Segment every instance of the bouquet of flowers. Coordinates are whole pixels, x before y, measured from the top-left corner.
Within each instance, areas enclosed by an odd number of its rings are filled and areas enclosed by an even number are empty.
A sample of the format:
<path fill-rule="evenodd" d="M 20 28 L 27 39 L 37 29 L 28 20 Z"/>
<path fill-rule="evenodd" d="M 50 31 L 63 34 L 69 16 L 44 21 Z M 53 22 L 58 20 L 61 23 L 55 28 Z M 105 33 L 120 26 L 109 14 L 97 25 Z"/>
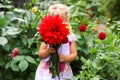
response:
<path fill-rule="evenodd" d="M 49 61 L 51 66 L 48 68 L 51 70 L 52 74 L 53 79 L 56 75 L 59 77 L 60 69 L 60 65 L 59 58 L 57 50 L 61 44 L 69 42 L 68 41 L 67 35 L 69 34 L 69 31 L 67 27 L 68 25 L 64 23 L 63 19 L 58 15 L 52 16 L 54 15 L 48 15 L 44 17 L 40 24 L 38 28 L 38 31 L 41 36 L 42 39 L 45 43 L 51 45 L 49 46 L 53 46 L 56 50 L 56 54 L 51 54 L 50 59 Z"/>

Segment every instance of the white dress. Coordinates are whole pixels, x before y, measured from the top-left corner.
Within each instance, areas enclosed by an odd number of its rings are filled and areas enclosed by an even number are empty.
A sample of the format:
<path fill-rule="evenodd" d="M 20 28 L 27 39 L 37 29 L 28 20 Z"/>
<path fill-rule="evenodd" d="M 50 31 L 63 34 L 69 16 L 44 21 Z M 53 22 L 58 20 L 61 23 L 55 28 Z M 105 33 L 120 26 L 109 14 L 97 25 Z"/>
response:
<path fill-rule="evenodd" d="M 47 62 L 49 59 L 49 57 L 45 58 L 47 59 L 43 59 L 41 60 L 39 65 L 38 66 L 37 70 L 36 71 L 35 80 L 58 80 L 57 76 L 54 78 L 52 78 L 52 74 L 49 69 L 49 64 L 48 66 Z M 58 50 L 58 54 L 63 53 L 63 54 L 68 55 L 70 54 L 70 42 L 76 41 L 76 38 L 74 34 L 72 32 L 69 36 L 68 34 L 68 38 L 69 42 L 65 44 L 62 44 Z M 60 72 L 60 80 L 68 80 L 66 79 L 72 80 L 73 74 L 72 70 L 69 64 L 70 63 L 65 63 L 64 71 Z"/>

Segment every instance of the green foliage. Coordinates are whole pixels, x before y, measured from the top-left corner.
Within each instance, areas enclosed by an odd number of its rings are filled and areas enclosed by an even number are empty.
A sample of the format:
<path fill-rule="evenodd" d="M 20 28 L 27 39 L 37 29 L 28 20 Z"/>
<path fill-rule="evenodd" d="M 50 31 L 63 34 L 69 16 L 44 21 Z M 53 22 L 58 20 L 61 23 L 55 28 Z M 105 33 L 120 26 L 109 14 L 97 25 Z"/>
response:
<path fill-rule="evenodd" d="M 0 45 L 4 46 L 8 41 L 7 40 L 5 37 L 0 37 L 0 41 L 1 41 Z"/>
<path fill-rule="evenodd" d="M 110 22 L 110 19 L 104 16 L 103 13 L 105 13 L 105 11 L 102 11 L 101 8 L 105 9 L 105 7 L 103 8 L 102 4 L 98 1 L 91 0 L 89 1 L 82 0 L 74 3 L 74 5 L 69 3 L 67 4 L 70 5 L 71 13 L 70 24 L 71 24 L 73 28 L 73 32 L 75 32 L 78 40 L 77 44 L 78 56 L 77 61 L 79 61 L 79 64 L 77 65 L 81 64 L 83 66 L 79 66 L 81 68 L 74 68 L 79 70 L 79 74 L 77 73 L 73 79 L 76 80 L 119 80 L 119 67 L 118 69 L 119 63 L 119 21 Z M 103 41 L 101 41 L 98 37 L 99 32 L 102 32 L 100 31 L 105 31 L 107 34 L 107 36 L 105 40 Z M 79 32 L 79 28 L 80 24 L 85 24 L 87 27 L 87 31 L 85 32 Z M 103 29 L 99 30 L 98 27 L 102 25 Z M 75 61 L 75 65 L 73 61 L 73 64 L 71 65 L 75 66 L 76 62 Z M 72 1 L 69 2 L 73 3 Z M 91 16 L 89 15 L 90 13 L 91 15 Z M 118 64 L 115 63 L 117 62 Z M 114 65 L 116 66 L 113 66 Z"/>
<path fill-rule="evenodd" d="M 106 16 L 110 16 L 111 19 L 115 20 L 119 20 L 120 18 L 120 13 L 119 15 L 120 11 L 119 8 L 120 8 L 119 4 L 120 6 L 120 1 L 118 0 L 110 0 L 104 1 L 106 0 L 100 0 L 100 2 L 101 2 L 103 6 L 100 8 L 100 9 L 102 13 L 103 11 Z M 105 12 L 105 11 L 106 11 L 107 12 Z"/>
<path fill-rule="evenodd" d="M 118 36 L 118 38 L 120 34 L 119 30 L 120 32 L 120 21 L 115 21 L 112 23 L 114 23 L 111 27 L 111 28 L 114 34 L 115 32 Z"/>
<path fill-rule="evenodd" d="M 97 77 L 97 80 L 102 80 L 100 79 L 105 80 L 105 79 L 107 80 L 114 79 L 112 80 L 117 80 L 117 79 L 119 80 L 119 67 L 118 69 L 119 65 L 119 52 L 118 48 L 119 50 L 118 46 L 119 47 L 118 43 L 119 45 L 119 40 L 117 36 L 114 34 L 109 33 L 108 35 L 107 33 L 107 37 L 105 41 L 100 43 L 101 44 L 100 48 L 99 46 L 94 47 L 97 48 L 97 53 L 95 54 L 90 54 L 88 59 L 87 59 L 83 57 L 81 57 L 82 63 L 83 61 L 82 70 L 81 69 L 80 74 L 75 77 L 75 79 L 78 78 L 76 79 L 94 80 L 92 79 Z"/>
<path fill-rule="evenodd" d="M 31 4 L 32 3 L 25 3 L 30 7 L 25 10 L 17 8 L 15 8 L 6 2 L 6 4 L 0 4 L 0 8 L 3 8 L 8 9 L 7 11 L 3 9 L 4 10 L 0 12 L 0 47 L 0 75 L 1 73 L 0 78 L 2 78 L 2 80 L 19 80 L 24 77 L 27 79 L 25 80 L 33 80 L 34 78 L 35 72 L 38 64 L 40 60 L 37 54 L 39 48 L 40 42 L 40 37 L 37 32 L 37 27 L 41 18 L 42 17 L 39 17 L 39 13 L 36 15 L 31 12 L 32 7 Z M 12 58 L 10 56 L 11 53 L 14 48 L 18 48 L 19 49 L 19 53 L 16 57 Z M 40 13 L 40 15 L 42 15 L 43 16 L 45 12 L 44 11 Z M 7 74 L 7 78 L 6 76 L 6 72 L 12 74 Z M 28 75 L 27 77 L 25 76 L 26 74 Z M 18 73 L 20 74 L 15 74 Z"/>

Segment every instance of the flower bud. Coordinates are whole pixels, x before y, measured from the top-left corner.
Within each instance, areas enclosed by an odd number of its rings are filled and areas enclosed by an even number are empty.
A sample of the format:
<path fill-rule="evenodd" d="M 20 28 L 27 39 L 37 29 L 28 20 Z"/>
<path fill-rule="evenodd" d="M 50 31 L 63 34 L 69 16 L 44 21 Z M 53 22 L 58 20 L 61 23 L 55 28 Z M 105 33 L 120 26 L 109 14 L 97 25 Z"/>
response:
<path fill-rule="evenodd" d="M 104 32 L 100 32 L 98 36 L 98 37 L 100 40 L 104 40 L 106 37 L 106 33 Z"/>
<path fill-rule="evenodd" d="M 14 48 L 12 52 L 13 53 L 9 55 L 13 58 L 17 56 L 19 52 L 19 49 L 18 48 Z"/>
<path fill-rule="evenodd" d="M 80 24 L 79 31 L 81 32 L 85 32 L 87 28 L 83 23 L 81 26 Z"/>
<path fill-rule="evenodd" d="M 38 7 L 36 6 L 35 5 L 32 9 L 32 12 L 35 13 L 38 11 Z"/>

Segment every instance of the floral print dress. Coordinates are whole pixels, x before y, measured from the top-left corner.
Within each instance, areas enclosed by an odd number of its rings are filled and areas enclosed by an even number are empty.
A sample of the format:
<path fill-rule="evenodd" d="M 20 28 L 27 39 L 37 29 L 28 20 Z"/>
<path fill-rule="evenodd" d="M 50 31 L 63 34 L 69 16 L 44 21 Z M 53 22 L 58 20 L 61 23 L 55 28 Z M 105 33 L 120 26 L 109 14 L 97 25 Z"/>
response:
<path fill-rule="evenodd" d="M 48 61 L 50 57 L 48 57 L 46 58 L 41 60 L 40 65 L 39 63 L 38 67 L 36 71 L 35 80 L 58 80 L 58 79 L 57 75 L 55 78 L 52 78 L 52 74 L 49 69 L 49 64 L 47 64 L 47 60 Z M 66 55 L 69 55 L 70 53 L 70 42 L 76 41 L 76 38 L 74 34 L 72 32 L 69 36 L 68 34 L 68 38 L 69 42 L 65 44 L 63 44 L 59 47 L 58 52 L 58 54 L 62 53 Z M 72 80 L 73 74 L 72 70 L 69 63 L 65 63 L 64 68 L 65 69 L 61 72 L 60 73 L 60 80 Z"/>

